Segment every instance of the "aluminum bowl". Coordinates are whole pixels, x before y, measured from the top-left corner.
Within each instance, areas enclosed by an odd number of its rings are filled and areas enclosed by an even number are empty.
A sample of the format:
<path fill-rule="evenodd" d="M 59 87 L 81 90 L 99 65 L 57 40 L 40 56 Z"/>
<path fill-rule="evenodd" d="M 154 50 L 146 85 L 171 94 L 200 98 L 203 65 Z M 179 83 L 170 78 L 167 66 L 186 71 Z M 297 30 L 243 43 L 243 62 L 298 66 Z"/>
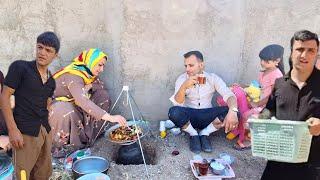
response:
<path fill-rule="evenodd" d="M 72 167 L 73 173 L 74 171 L 74 176 L 77 178 L 83 175 L 93 173 L 106 173 L 110 165 L 110 163 L 105 159 L 101 157 L 95 156 L 89 156 L 82 158 L 75 161 Z"/>

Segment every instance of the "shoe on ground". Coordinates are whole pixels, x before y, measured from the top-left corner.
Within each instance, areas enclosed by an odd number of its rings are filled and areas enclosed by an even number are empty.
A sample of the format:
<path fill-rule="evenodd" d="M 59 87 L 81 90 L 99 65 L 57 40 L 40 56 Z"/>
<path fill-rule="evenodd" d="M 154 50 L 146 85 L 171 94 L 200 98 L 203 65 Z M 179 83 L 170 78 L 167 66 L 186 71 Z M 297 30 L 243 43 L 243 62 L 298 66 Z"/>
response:
<path fill-rule="evenodd" d="M 190 150 L 195 153 L 198 154 L 201 152 L 201 145 L 199 135 L 195 135 L 197 136 L 190 136 Z"/>
<path fill-rule="evenodd" d="M 202 151 L 210 153 L 211 151 L 212 153 L 212 148 L 211 143 L 209 139 L 209 136 L 203 135 L 201 137 L 200 135 L 201 147 Z"/>

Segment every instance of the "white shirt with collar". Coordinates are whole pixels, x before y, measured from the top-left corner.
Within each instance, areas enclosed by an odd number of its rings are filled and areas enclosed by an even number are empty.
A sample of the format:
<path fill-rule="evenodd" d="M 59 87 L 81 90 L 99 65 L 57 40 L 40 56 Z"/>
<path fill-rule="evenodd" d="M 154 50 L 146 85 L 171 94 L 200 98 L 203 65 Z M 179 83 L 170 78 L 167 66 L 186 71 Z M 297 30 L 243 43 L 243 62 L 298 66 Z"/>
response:
<path fill-rule="evenodd" d="M 176 94 L 179 90 L 181 86 L 188 78 L 187 72 L 179 76 L 176 81 L 175 86 L 175 92 L 169 99 L 173 104 L 175 106 L 189 107 L 190 108 L 199 109 L 212 108 L 212 103 L 211 103 L 213 96 L 216 90 L 221 96 L 222 96 L 225 102 L 226 102 L 229 97 L 234 96 L 234 95 L 231 90 L 227 87 L 225 83 L 220 77 L 213 73 L 211 73 L 203 72 L 206 78 L 206 83 L 202 85 L 197 84 L 193 87 L 187 89 L 185 95 L 186 95 L 185 100 L 184 102 L 180 104 L 181 103 L 176 102 L 175 98 L 174 98 Z"/>

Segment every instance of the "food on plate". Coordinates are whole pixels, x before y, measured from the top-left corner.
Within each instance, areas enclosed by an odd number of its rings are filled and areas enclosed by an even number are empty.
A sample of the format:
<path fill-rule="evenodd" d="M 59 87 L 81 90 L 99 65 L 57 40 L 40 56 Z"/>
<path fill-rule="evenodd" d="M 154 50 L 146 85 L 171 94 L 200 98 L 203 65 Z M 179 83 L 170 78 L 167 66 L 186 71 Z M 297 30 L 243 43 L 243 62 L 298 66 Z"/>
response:
<path fill-rule="evenodd" d="M 140 137 L 142 134 L 142 130 L 139 126 L 133 125 L 125 127 L 120 127 L 112 131 L 111 131 L 109 135 L 111 140 L 118 141 L 130 141 L 135 140 L 139 137 L 137 135 L 138 133 Z"/>

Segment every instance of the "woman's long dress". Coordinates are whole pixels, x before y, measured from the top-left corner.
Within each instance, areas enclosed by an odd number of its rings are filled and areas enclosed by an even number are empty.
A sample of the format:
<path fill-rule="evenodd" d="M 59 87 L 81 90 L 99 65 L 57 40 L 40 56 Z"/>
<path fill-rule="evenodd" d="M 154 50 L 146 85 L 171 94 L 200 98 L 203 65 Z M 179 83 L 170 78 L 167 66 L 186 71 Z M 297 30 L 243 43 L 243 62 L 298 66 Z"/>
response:
<path fill-rule="evenodd" d="M 88 91 L 81 77 L 67 73 L 56 79 L 56 89 L 53 96 L 57 99 L 62 97 L 66 100 L 54 100 L 49 112 L 49 121 L 53 132 L 53 148 L 60 148 L 64 145 L 70 145 L 76 148 L 82 148 L 86 145 L 92 145 L 91 143 L 96 136 L 104 121 L 100 118 L 109 110 L 110 104 L 110 98 L 101 81 L 97 80 L 92 84 L 92 88 Z"/>

